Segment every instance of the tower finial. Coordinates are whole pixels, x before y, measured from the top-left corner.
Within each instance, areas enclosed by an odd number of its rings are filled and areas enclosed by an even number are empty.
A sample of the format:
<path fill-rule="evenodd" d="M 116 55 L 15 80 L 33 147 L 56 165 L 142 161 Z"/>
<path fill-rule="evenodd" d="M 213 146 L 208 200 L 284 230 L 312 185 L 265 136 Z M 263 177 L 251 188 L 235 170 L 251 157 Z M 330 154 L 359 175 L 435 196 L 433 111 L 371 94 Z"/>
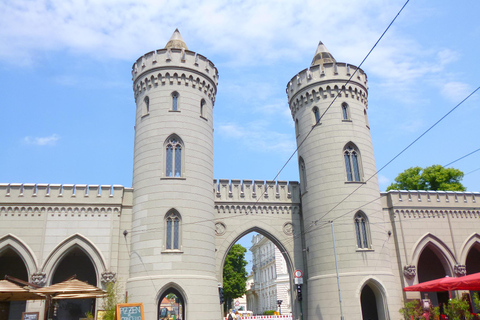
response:
<path fill-rule="evenodd" d="M 178 29 L 179 28 L 175 29 L 175 30 L 167 44 L 166 43 L 165 49 L 174 48 L 179 49 L 183 49 L 188 50 L 188 48 L 183 39 Z"/>
<path fill-rule="evenodd" d="M 311 64 L 311 66 L 328 63 L 335 63 L 336 61 L 332 55 L 329 52 L 325 45 L 320 41 Z"/>

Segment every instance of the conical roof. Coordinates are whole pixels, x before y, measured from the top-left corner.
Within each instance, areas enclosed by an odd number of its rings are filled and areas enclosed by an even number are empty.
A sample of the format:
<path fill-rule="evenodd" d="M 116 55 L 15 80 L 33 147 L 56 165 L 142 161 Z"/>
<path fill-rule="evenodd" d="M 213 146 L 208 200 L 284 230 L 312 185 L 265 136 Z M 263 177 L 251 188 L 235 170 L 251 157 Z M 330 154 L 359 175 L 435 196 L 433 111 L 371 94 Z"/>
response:
<path fill-rule="evenodd" d="M 322 65 L 326 63 L 335 63 L 336 61 L 322 42 L 320 41 L 319 43 L 313 59 L 311 65 L 312 66 L 321 64 Z"/>
<path fill-rule="evenodd" d="M 170 39 L 167 44 L 166 43 L 165 49 L 174 48 L 179 49 L 183 49 L 188 50 L 188 48 L 183 39 L 178 29 L 176 29 L 172 35 Z"/>

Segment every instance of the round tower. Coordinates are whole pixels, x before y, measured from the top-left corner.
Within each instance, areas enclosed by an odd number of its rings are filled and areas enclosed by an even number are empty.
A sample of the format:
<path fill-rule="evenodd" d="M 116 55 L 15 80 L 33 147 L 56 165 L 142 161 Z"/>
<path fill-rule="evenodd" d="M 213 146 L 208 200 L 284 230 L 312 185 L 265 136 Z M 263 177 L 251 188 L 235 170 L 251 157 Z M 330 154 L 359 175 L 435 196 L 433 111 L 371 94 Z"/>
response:
<path fill-rule="evenodd" d="M 133 180 L 134 190 L 130 261 L 130 277 L 127 281 L 127 288 L 131 302 L 144 302 L 146 319 L 157 319 L 161 300 L 169 293 L 175 293 L 182 318 L 218 319 L 220 311 L 215 265 L 215 248 L 213 178 L 213 108 L 217 87 L 218 73 L 213 63 L 203 56 L 188 50 L 177 28 L 164 49 L 152 51 L 139 58 L 133 65 L 132 73 L 136 110 Z"/>
<path fill-rule="evenodd" d="M 392 272 L 389 254 L 390 241 L 381 204 L 373 150 L 367 114 L 368 100 L 367 75 L 361 69 L 349 64 L 337 62 L 320 41 L 310 67 L 295 75 L 287 85 L 288 102 L 295 124 L 298 152 L 307 267 L 307 307 L 305 311 L 310 318 L 339 319 L 342 312 L 346 319 L 355 318 L 369 308 L 372 313 L 363 317 L 378 314 L 378 319 L 387 319 L 389 312 L 386 306 L 387 291 L 390 296 L 397 294 L 392 289 L 395 281 Z M 342 306 L 339 300 L 331 223 L 334 227 Z M 364 305 L 361 298 L 367 290 L 370 295 L 373 290 L 377 304 Z"/>

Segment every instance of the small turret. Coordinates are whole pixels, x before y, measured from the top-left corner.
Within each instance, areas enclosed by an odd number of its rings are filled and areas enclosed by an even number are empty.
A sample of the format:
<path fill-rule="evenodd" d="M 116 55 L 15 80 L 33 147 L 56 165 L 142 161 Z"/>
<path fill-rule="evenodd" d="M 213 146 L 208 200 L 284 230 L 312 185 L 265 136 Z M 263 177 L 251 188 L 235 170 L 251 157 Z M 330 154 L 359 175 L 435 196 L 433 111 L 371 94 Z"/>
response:
<path fill-rule="evenodd" d="M 178 49 L 183 49 L 188 50 L 188 48 L 181 35 L 178 29 L 176 29 L 172 35 L 170 39 L 167 44 L 166 43 L 165 49 L 173 48 Z"/>
<path fill-rule="evenodd" d="M 336 61 L 332 55 L 330 53 L 324 44 L 320 41 L 319 43 L 313 59 L 311 65 L 312 66 L 321 64 L 322 65 L 326 63 L 335 63 Z"/>

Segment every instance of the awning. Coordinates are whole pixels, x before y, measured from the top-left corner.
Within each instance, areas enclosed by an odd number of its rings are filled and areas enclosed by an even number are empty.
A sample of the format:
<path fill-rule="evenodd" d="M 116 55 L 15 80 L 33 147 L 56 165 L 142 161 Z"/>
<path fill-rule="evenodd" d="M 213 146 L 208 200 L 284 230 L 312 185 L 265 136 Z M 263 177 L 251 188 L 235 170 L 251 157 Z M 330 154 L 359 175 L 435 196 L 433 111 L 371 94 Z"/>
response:
<path fill-rule="evenodd" d="M 44 300 L 46 296 L 36 293 L 32 292 L 25 288 L 15 284 L 7 280 L 0 280 L 0 301 L 15 301 L 38 300 Z"/>
<path fill-rule="evenodd" d="M 435 292 L 444 291 L 463 290 L 480 291 L 480 273 L 473 274 L 461 277 L 446 277 L 425 282 L 403 288 L 403 291 Z"/>

